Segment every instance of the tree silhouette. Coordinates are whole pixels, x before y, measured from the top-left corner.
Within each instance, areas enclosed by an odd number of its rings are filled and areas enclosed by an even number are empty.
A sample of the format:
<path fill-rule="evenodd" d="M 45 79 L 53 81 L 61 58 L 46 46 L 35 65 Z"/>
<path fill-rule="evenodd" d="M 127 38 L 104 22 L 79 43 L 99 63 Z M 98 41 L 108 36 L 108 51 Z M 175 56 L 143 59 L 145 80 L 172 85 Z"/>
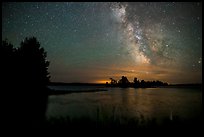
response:
<path fill-rule="evenodd" d="M 45 119 L 45 115 L 47 104 L 48 94 L 48 90 L 47 86 L 50 77 L 48 71 L 49 62 L 46 59 L 46 53 L 42 47 L 40 47 L 40 44 L 34 36 L 30 38 L 25 38 L 25 40 L 21 42 L 21 46 L 18 48 L 13 48 L 13 46 L 7 42 L 7 40 L 2 41 L 2 45 L 0 50 L 2 63 L 2 73 L 4 84 L 5 93 L 9 93 L 8 97 L 9 101 L 7 101 L 7 113 L 9 113 L 10 122 L 14 124 L 11 125 L 16 126 L 21 125 L 24 127 L 40 127 L 43 123 Z"/>
<path fill-rule="evenodd" d="M 117 80 L 113 79 L 114 78 L 110 78 L 111 82 L 111 86 L 116 86 L 117 84 Z"/>
<path fill-rule="evenodd" d="M 15 49 L 14 49 L 12 44 L 8 43 L 8 42 L 7 38 L 6 40 L 2 41 L 2 44 L 0 48 L 0 52 L 1 66 L 1 77 L 3 81 L 3 85 L 5 85 L 7 83 L 11 82 L 12 79 L 10 78 L 13 76 L 13 72 L 12 70 L 14 66 L 15 60 L 14 61 L 15 57 Z"/>
<path fill-rule="evenodd" d="M 134 78 L 133 83 L 134 81 L 133 85 L 135 88 L 141 86 L 138 84 L 140 84 L 138 79 L 136 78 Z"/>
<path fill-rule="evenodd" d="M 112 78 L 111 79 L 110 77 L 111 81 L 110 85 L 107 83 L 106 82 L 106 86 L 111 86 L 114 87 L 118 86 L 124 88 L 128 87 L 141 88 L 150 88 L 164 86 L 168 86 L 168 83 L 165 83 L 158 80 L 156 81 L 149 81 L 141 80 L 141 81 L 139 80 L 135 77 L 133 80 L 133 82 L 128 82 L 130 81 L 126 78 L 128 77 L 123 76 L 122 77 L 118 82 Z"/>
<path fill-rule="evenodd" d="M 122 77 L 119 81 L 119 83 L 118 81 L 119 86 L 124 87 L 128 87 L 130 83 L 128 79 L 126 78 L 128 77 L 123 76 Z"/>
<path fill-rule="evenodd" d="M 48 89 L 46 87 L 49 81 L 50 75 L 49 77 L 48 69 L 49 63 L 46 59 L 46 53 L 42 47 L 40 47 L 40 44 L 35 37 L 30 37 L 32 38 L 25 38 L 25 40 L 21 42 L 21 46 L 18 50 L 19 59 L 20 65 L 19 71 L 20 71 L 21 76 L 19 76 L 20 80 L 19 81 L 24 84 L 20 88 L 23 92 L 22 91 L 23 95 L 28 95 L 22 99 L 30 105 L 26 108 L 27 110 L 26 112 L 28 115 L 27 119 L 31 120 L 32 125 L 37 126 L 39 126 L 41 123 L 45 118 L 45 114 L 47 105 L 48 93 L 47 94 Z"/>
<path fill-rule="evenodd" d="M 21 66 L 22 73 L 24 73 L 25 79 L 24 78 L 25 82 L 29 85 L 32 84 L 36 84 L 33 86 L 40 86 L 47 85 L 50 77 L 48 71 L 49 62 L 47 61 L 46 60 L 46 53 L 42 47 L 40 47 L 40 44 L 35 37 L 30 37 L 32 38 L 27 38 L 23 41 L 21 42 L 21 46 L 18 50 L 19 57 L 20 57 L 21 64 L 22 68 Z"/>

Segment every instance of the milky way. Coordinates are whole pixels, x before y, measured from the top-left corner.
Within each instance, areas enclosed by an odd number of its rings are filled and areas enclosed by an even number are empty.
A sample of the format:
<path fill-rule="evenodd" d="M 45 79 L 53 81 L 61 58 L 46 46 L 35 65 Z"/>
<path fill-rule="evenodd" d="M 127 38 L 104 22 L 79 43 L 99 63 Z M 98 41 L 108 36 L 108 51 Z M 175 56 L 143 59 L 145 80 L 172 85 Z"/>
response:
<path fill-rule="evenodd" d="M 122 3 L 118 2 L 114 3 L 83 3 L 59 2 L 39 3 L 33 2 L 31 3 L 2 3 L 2 39 L 6 38 L 17 47 L 22 40 L 28 36 L 36 36 L 48 54 L 48 58 L 51 63 L 49 69 L 52 81 L 73 82 L 99 82 L 108 80 L 110 76 L 117 79 L 123 75 L 129 77 L 131 82 L 134 77 L 147 80 L 161 80 L 172 83 L 187 83 L 202 82 L 202 4 L 194 2 L 190 3 L 160 2 L 161 3 L 152 2 Z"/>
<path fill-rule="evenodd" d="M 120 23 L 121 27 L 122 33 L 124 33 L 124 36 L 121 41 L 124 42 L 124 46 L 127 46 L 128 53 L 130 53 L 133 58 L 134 60 L 135 58 L 136 63 L 145 63 L 143 64 L 149 63 L 149 60 L 151 60 L 144 55 L 145 51 L 145 48 L 142 42 L 143 38 L 142 37 L 142 31 L 139 25 L 139 23 L 138 21 L 134 21 L 136 22 L 136 26 L 132 26 L 134 25 L 129 21 L 128 21 L 127 17 L 126 12 L 127 5 L 123 6 L 125 5 L 120 4 L 116 4 L 111 7 L 113 14 L 118 22 Z M 142 51 L 140 50 L 142 47 Z"/>

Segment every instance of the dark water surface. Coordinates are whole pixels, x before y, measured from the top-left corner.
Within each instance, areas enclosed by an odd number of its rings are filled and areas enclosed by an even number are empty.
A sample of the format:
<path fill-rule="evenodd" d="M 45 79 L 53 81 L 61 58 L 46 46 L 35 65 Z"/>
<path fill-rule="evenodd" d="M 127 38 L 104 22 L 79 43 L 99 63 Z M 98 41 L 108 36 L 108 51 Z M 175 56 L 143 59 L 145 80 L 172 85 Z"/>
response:
<path fill-rule="evenodd" d="M 175 115 L 183 119 L 189 119 L 194 118 L 201 117 L 202 113 L 202 91 L 199 89 L 175 88 L 136 88 L 111 88 L 83 86 L 76 87 L 72 86 L 54 86 L 50 88 L 56 89 L 67 90 L 76 90 L 99 89 L 97 88 L 107 89 L 107 91 L 82 93 L 73 93 L 62 95 L 55 95 L 49 96 L 49 102 L 47 112 L 47 117 L 64 117 L 68 116 L 72 118 L 76 118 L 80 117 L 85 116 L 95 119 L 98 117 L 105 118 L 112 116 L 119 118 L 124 117 L 139 117 L 142 115 L 146 118 L 152 118 L 161 119 L 165 117 L 169 117 L 170 118 Z"/>

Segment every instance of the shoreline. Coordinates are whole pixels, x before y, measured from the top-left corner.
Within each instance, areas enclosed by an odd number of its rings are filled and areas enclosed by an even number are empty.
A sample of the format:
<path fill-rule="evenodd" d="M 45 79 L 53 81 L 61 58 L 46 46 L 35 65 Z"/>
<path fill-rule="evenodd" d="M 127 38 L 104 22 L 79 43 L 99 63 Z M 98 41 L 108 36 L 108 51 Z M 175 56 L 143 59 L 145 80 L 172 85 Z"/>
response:
<path fill-rule="evenodd" d="M 85 93 L 94 92 L 98 92 L 109 91 L 106 89 L 97 89 L 83 90 L 58 90 L 48 89 L 50 90 L 48 95 L 50 96 L 51 95 L 61 95 L 75 93 Z"/>
<path fill-rule="evenodd" d="M 100 89 L 94 89 L 78 90 L 60 90 L 50 89 L 49 87 L 49 91 L 48 95 L 50 96 L 51 95 L 61 95 L 75 93 L 82 93 L 97 92 L 101 92 L 108 91 L 108 89 L 106 88 L 122 88 L 120 87 L 112 87 L 106 86 L 106 87 L 102 87 L 105 89 L 98 88 Z M 192 88 L 196 89 L 200 89 L 202 92 L 202 85 L 168 85 L 168 86 L 152 87 L 138 87 L 140 88 L 128 87 L 122 89 L 131 88 L 138 89 L 143 88 L 141 89 L 150 88 L 165 88 L 163 89 L 168 88 L 181 88 L 192 89 Z M 57 86 L 61 86 L 59 85 L 54 85 Z M 67 85 L 62 85 L 65 86 Z M 79 86 L 81 85 L 76 85 Z M 68 84 L 67 86 L 69 86 Z"/>
<path fill-rule="evenodd" d="M 94 89 L 76 90 L 57 90 L 49 88 L 49 94 L 48 92 L 49 97 L 51 95 L 61 95 L 75 93 L 81 93 L 85 92 L 83 93 L 94 92 L 99 92 L 108 91 L 107 87 L 108 88 L 121 88 L 123 87 L 113 86 L 115 87 L 110 86 L 101 85 L 100 86 L 102 86 L 102 87 Z M 141 89 L 150 88 L 165 88 L 163 89 L 168 88 L 179 88 L 194 89 L 192 88 L 196 89 L 200 89 L 202 92 L 202 84 L 177 84 L 173 85 L 164 86 L 154 87 L 127 87 L 123 89 L 129 88 L 133 88 L 138 89 L 143 88 Z M 51 86 L 72 86 L 74 85 L 65 84 L 61 85 L 61 84 L 59 85 L 48 85 Z M 91 85 L 84 85 L 78 84 L 73 86 L 94 86 L 92 87 L 96 86 L 95 84 Z M 99 86 L 99 85 L 96 85 L 98 86 Z"/>

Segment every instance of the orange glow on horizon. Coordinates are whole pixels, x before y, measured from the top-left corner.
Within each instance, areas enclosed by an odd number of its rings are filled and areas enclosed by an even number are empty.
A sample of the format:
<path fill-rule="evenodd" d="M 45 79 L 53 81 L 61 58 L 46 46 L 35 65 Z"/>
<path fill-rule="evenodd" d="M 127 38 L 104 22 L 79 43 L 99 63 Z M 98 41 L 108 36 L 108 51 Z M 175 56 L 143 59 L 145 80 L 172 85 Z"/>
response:
<path fill-rule="evenodd" d="M 99 80 L 95 81 L 95 83 L 102 84 L 106 84 L 106 82 L 110 83 L 110 80 L 108 79 L 106 80 Z"/>
<path fill-rule="evenodd" d="M 108 75 L 107 79 L 112 78 L 118 81 L 122 76 L 126 76 L 130 82 L 133 82 L 133 80 L 135 77 L 139 79 L 140 80 L 151 81 L 155 80 L 159 80 L 163 82 L 166 82 L 171 83 L 176 80 L 171 79 L 172 76 L 181 75 L 184 73 L 178 70 L 173 69 L 169 67 L 160 67 L 153 65 L 149 65 L 149 64 L 147 65 L 136 65 L 138 66 L 133 65 L 126 67 L 121 67 L 121 68 L 114 66 L 111 67 L 107 70 L 106 70 L 109 75 Z M 102 82 L 105 83 L 105 81 Z"/>

